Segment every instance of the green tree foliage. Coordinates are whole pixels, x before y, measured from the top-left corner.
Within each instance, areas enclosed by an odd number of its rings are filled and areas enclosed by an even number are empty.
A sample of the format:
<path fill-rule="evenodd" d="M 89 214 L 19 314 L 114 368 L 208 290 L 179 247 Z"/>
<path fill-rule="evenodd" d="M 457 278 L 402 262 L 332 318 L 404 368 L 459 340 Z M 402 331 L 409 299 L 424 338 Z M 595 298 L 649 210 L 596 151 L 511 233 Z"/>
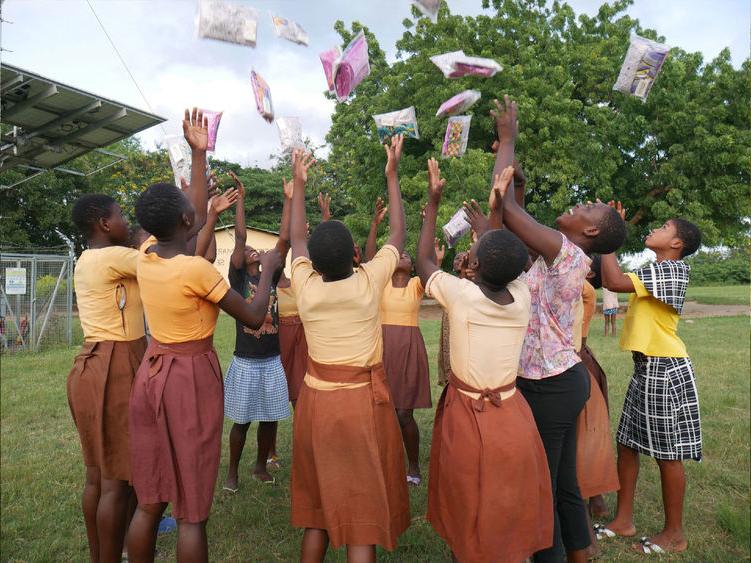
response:
<path fill-rule="evenodd" d="M 333 194 L 346 194 L 345 204 L 354 211 L 346 219 L 358 237 L 365 237 L 373 200 L 385 192 L 383 149 L 379 145 L 371 115 L 415 105 L 422 139 L 407 141 L 400 173 L 410 232 L 410 246 L 414 249 L 420 205 L 424 198 L 427 158 L 439 155 L 447 120 L 433 117 L 440 103 L 468 87 L 482 91 L 482 99 L 474 108 L 468 152 L 461 158 L 442 162 L 442 170 L 448 182 L 440 219 L 445 220 L 468 198 L 486 200 L 492 163 L 488 150 L 495 137 L 489 111 L 493 99 L 507 92 L 519 102 L 521 127 L 517 151 L 528 176 L 527 209 L 547 224 L 578 200 L 620 198 L 629 209 L 631 232 L 627 249 L 637 249 L 646 230 L 672 216 L 684 216 L 701 225 L 707 243 L 738 243 L 747 233 L 741 218 L 751 215 L 748 194 L 751 147 L 749 96 L 750 60 L 734 70 L 727 50 L 705 65 L 700 54 L 673 48 L 646 103 L 611 90 L 633 33 L 665 41 L 624 13 L 631 0 L 603 4 L 595 16 L 576 15 L 570 6 L 556 1 L 550 6 L 543 0 L 484 0 L 485 13 L 475 16 L 452 15 L 444 2 L 435 24 L 413 9 L 412 18 L 404 20 L 405 32 L 396 45 L 399 59 L 389 67 L 375 36 L 356 21 L 348 31 L 340 21 L 334 26 L 345 44 L 362 28 L 368 38 L 371 73 L 349 101 L 337 105 L 328 137 L 332 149 L 327 168 Z M 448 81 L 428 57 L 461 48 L 468 54 L 493 58 L 505 67 L 493 78 L 467 77 Z"/>
<path fill-rule="evenodd" d="M 697 286 L 732 285 L 751 284 L 751 273 L 750 269 L 751 257 L 751 247 L 747 244 L 742 247 L 731 249 L 726 253 L 714 252 L 701 252 L 687 259 L 691 267 L 691 283 Z"/>

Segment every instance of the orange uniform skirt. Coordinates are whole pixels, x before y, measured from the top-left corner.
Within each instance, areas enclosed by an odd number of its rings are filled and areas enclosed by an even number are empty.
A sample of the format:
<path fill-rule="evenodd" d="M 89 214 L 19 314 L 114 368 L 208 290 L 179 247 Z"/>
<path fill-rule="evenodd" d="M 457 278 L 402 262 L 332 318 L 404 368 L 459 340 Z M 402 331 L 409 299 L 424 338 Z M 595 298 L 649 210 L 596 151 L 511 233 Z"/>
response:
<path fill-rule="evenodd" d="M 398 538 L 410 525 L 409 504 L 401 433 L 381 365 L 370 368 L 315 365 L 311 361 L 309 372 L 319 379 L 338 382 L 372 382 L 359 388 L 322 391 L 303 384 L 294 414 L 291 492 L 291 522 L 294 527 L 326 530 L 332 545 L 379 545 L 389 550 L 396 548 Z"/>
<path fill-rule="evenodd" d="M 588 498 L 609 492 L 617 491 L 619 487 L 615 453 L 611 433 L 607 401 L 604 395 L 599 381 L 605 380 L 605 375 L 601 367 L 585 345 L 579 353 L 589 373 L 591 386 L 590 396 L 577 419 L 577 478 L 582 498 Z"/>
<path fill-rule="evenodd" d="M 553 503 L 547 458 L 531 410 L 519 390 L 497 406 L 488 401 L 476 401 L 456 389 L 450 379 L 437 406 L 431 447 L 427 519 L 461 562 L 502 562 L 517 563 L 553 544 Z"/>
<path fill-rule="evenodd" d="M 281 361 L 286 375 L 289 399 L 294 403 L 297 401 L 306 371 L 308 358 L 308 348 L 303 326 L 298 315 L 288 317 L 279 317 L 279 336 Z"/>
<path fill-rule="evenodd" d="M 387 325 L 382 325 L 383 342 L 383 364 L 395 409 L 411 409 L 428 408 L 432 407 L 428 360 L 425 344 L 419 327 L 415 326 Z"/>
<path fill-rule="evenodd" d="M 140 504 L 172 503 L 172 515 L 191 524 L 207 520 L 211 508 L 220 459 L 223 416 L 223 384 L 220 366 L 212 342 L 212 336 L 201 340 L 172 344 L 163 344 L 152 339 L 142 363 L 136 375 L 130 402 L 130 436 L 133 483 Z"/>
<path fill-rule="evenodd" d="M 131 477 L 128 418 L 128 403 L 135 374 L 142 360 L 147 343 L 146 337 L 131 341 L 115 341 L 85 342 L 75 360 L 67 381 L 67 393 L 70 410 L 79 435 L 85 466 L 98 468 L 103 479 L 130 481 Z"/>

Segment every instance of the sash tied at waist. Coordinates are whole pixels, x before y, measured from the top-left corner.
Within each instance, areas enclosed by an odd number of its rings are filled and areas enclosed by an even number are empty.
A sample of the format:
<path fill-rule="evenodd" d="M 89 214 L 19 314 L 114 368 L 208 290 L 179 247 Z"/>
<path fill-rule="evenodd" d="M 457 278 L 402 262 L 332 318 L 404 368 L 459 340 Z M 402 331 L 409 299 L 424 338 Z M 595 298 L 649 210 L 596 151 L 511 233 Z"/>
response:
<path fill-rule="evenodd" d="M 456 377 L 453 371 L 449 370 L 448 383 L 457 389 L 463 391 L 470 393 L 476 393 L 480 395 L 479 399 L 473 399 L 473 407 L 476 411 L 481 412 L 485 410 L 485 405 L 488 401 L 495 407 L 500 407 L 502 403 L 501 393 L 513 390 L 516 386 L 515 380 L 508 384 L 492 389 L 488 388 L 482 389 L 478 389 L 473 387 Z"/>
<path fill-rule="evenodd" d="M 291 315 L 289 316 L 279 316 L 278 320 L 280 325 L 301 325 L 302 321 L 298 315 Z"/>
<path fill-rule="evenodd" d="M 370 383 L 375 404 L 387 404 L 391 402 L 390 392 L 388 386 L 384 369 L 382 363 L 367 367 L 330 364 L 321 364 L 309 357 L 307 371 L 313 378 L 332 383 Z"/>

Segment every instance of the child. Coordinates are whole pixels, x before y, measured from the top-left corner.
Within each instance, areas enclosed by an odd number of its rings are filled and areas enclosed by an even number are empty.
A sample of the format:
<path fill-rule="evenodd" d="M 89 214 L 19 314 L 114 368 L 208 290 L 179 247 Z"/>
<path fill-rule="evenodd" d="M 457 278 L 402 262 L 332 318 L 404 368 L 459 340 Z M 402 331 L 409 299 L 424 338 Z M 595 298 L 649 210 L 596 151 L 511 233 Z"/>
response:
<path fill-rule="evenodd" d="M 400 426 L 408 461 L 407 483 L 415 487 L 421 485 L 421 474 L 419 464 L 419 429 L 413 415 L 414 409 L 432 407 L 427 353 L 418 321 L 421 300 L 424 292 L 419 277 L 411 277 L 413 266 L 409 253 L 402 252 L 399 262 L 390 281 L 384 289 L 380 307 L 383 342 L 383 363 Z M 383 220 L 386 210 L 380 197 L 377 202 L 369 236 L 366 245 L 366 260 L 372 259 L 376 252 L 377 225 Z"/>
<path fill-rule="evenodd" d="M 550 478 L 544 449 L 531 412 L 523 396 L 515 388 L 517 368 L 529 317 L 530 295 L 525 283 L 518 279 L 528 259 L 525 247 L 517 237 L 505 230 L 476 231 L 479 238 L 471 247 L 467 266 L 472 272 L 472 281 L 455 277 L 439 270 L 431 256 L 434 251 L 430 242 L 436 227 L 436 216 L 445 180 L 441 179 L 437 161 L 430 159 L 429 165 L 428 205 L 419 240 L 417 266 L 428 293 L 447 310 L 452 328 L 449 382 L 443 392 L 436 413 L 430 457 L 428 520 L 449 546 L 455 561 L 516 563 L 552 544 L 553 526 Z M 496 175 L 493 190 L 498 196 L 494 210 L 500 226 L 502 191 L 511 180 L 513 169 L 509 166 L 500 177 Z"/>
<path fill-rule="evenodd" d="M 131 471 L 128 426 L 128 403 L 134 376 L 146 349 L 142 307 L 136 279 L 137 250 L 126 248 L 129 235 L 128 226 L 117 203 L 109 196 L 101 194 L 87 194 L 78 199 L 73 207 L 72 220 L 87 240 L 87 247 L 76 262 L 74 278 L 80 320 L 84 335 L 84 343 L 68 377 L 67 391 L 70 410 L 79 435 L 86 472 L 86 478 L 82 502 L 91 561 L 119 561 L 128 524 Z"/>
<path fill-rule="evenodd" d="M 238 320 L 236 324 L 236 338 L 234 355 L 225 379 L 225 416 L 234 422 L 229 437 L 230 457 L 226 482 L 223 489 L 233 492 L 238 491 L 238 469 L 248 429 L 252 421 L 258 421 L 257 441 L 258 449 L 253 478 L 264 483 L 274 483 L 274 479 L 268 472 L 267 461 L 273 457 L 278 421 L 287 418 L 290 414 L 287 383 L 280 357 L 279 326 L 275 279 L 271 289 L 266 319 L 259 329 L 248 328 Z M 229 277 L 230 286 L 250 303 L 255 299 L 260 281 L 259 262 L 261 254 L 245 244 L 247 236 L 244 207 L 244 186 L 234 173 L 230 173 L 235 182 L 239 195 L 236 206 L 235 233 L 235 246 L 230 260 Z M 283 182 L 284 200 L 279 238 L 276 247 L 283 263 L 289 247 L 289 205 L 292 183 Z"/>
<path fill-rule="evenodd" d="M 589 374 L 576 353 L 573 338 L 576 308 L 580 301 L 585 278 L 590 269 L 589 252 L 611 252 L 620 247 L 626 237 L 625 225 L 616 211 L 603 203 L 578 205 L 556 219 L 557 231 L 539 224 L 520 207 L 515 197 L 513 181 L 504 202 L 504 224 L 539 256 L 525 275 L 531 294 L 530 321 L 521 357 L 518 386 L 531 406 L 546 452 L 553 486 L 555 513 L 555 530 L 553 547 L 535 555 L 535 561 L 561 561 L 566 550 L 570 561 L 585 561 L 585 549 L 590 543 L 586 512 L 576 479 L 576 420 L 590 393 Z M 505 95 L 503 106 L 496 101 L 497 111 L 493 112 L 499 141 L 495 167 L 496 172 L 512 164 L 518 127 L 516 105 Z"/>
<path fill-rule="evenodd" d="M 131 561 L 153 561 L 158 521 L 168 502 L 173 503 L 172 513 L 178 522 L 177 561 L 208 561 L 208 549 L 205 526 L 210 511 L 220 458 L 223 405 L 223 387 L 221 371 L 212 343 L 219 308 L 253 328 L 259 328 L 265 319 L 272 277 L 281 264 L 277 251 L 266 252 L 261 258 L 262 274 L 254 302 L 247 304 L 241 295 L 230 288 L 216 269 L 206 259 L 187 254 L 189 240 L 195 237 L 205 220 L 207 197 L 205 158 L 208 135 L 207 124 L 200 111 L 194 109 L 192 115 L 186 110 L 183 130 L 192 151 L 192 179 L 188 197 L 173 184 L 154 184 L 143 192 L 136 203 L 136 215 L 139 222 L 152 236 L 143 246 L 138 258 L 137 275 L 141 297 L 152 334 L 152 339 L 136 375 L 130 399 L 129 420 L 132 478 L 139 504 L 128 531 L 128 556 Z"/>
<path fill-rule="evenodd" d="M 643 554 L 685 551 L 688 544 L 682 526 L 685 479 L 683 460 L 702 460 L 700 412 L 693 367 L 684 344 L 677 334 L 677 327 L 689 280 L 689 266 L 682 260 L 700 247 L 701 233 L 695 225 L 682 219 L 672 219 L 647 235 L 645 246 L 656 253 L 656 261 L 632 273 L 622 274 L 615 255 L 609 254 L 602 257 L 603 284 L 613 291 L 631 294 L 620 342 L 621 348 L 633 352 L 634 370 L 627 392 L 617 434 L 618 450 L 618 471 L 621 484 L 616 515 L 613 521 L 600 530 L 600 535 L 634 536 L 636 532 L 633 521 L 633 506 L 640 454 L 655 458 L 660 471 L 665 517 L 663 531 L 633 546 L 636 551 Z"/>
<path fill-rule="evenodd" d="M 312 158 L 298 151 L 293 154 L 295 178 L 292 212 L 291 237 L 293 259 L 291 280 L 308 345 L 309 363 L 294 414 L 292 485 L 292 526 L 305 528 L 301 552 L 301 561 L 323 561 L 330 540 L 333 546 L 347 545 L 348 561 L 374 561 L 376 543 L 391 551 L 410 522 L 409 506 L 401 434 L 382 366 L 382 341 L 379 311 L 382 294 L 397 265 L 406 237 L 404 215 L 397 172 L 404 138 L 396 135 L 387 151 L 386 174 L 390 207 L 390 234 L 387 244 L 368 262 L 353 270 L 356 245 L 348 229 L 339 221 L 325 221 L 316 228 L 307 242 L 304 195 L 308 167 L 312 164 Z"/>
<path fill-rule="evenodd" d="M 604 328 L 604 335 L 608 337 L 608 331 L 614 338 L 616 335 L 616 320 L 619 307 L 618 294 L 603 287 L 602 290 L 603 305 L 602 306 L 605 323 Z"/>

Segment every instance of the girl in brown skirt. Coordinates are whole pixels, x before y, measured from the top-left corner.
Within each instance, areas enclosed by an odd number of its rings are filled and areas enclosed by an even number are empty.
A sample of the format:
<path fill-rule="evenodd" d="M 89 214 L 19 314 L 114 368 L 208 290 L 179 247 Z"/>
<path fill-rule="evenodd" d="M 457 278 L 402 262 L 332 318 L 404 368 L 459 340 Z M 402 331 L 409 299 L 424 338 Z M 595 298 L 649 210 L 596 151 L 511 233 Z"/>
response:
<path fill-rule="evenodd" d="M 451 372 L 436 412 L 430 458 L 428 520 L 450 548 L 455 561 L 518 563 L 537 551 L 551 546 L 553 541 L 552 490 L 546 455 L 531 411 L 523 396 L 515 387 L 518 365 L 529 317 L 530 293 L 525 283 L 517 279 L 528 260 L 526 248 L 516 236 L 505 230 L 475 228 L 479 238 L 471 247 L 468 258 L 472 281 L 455 277 L 438 269 L 433 260 L 432 238 L 436 227 L 436 216 L 445 180 L 440 179 L 438 163 L 433 158 L 429 162 L 428 204 L 418 244 L 417 269 L 429 295 L 435 298 L 450 315 L 450 354 Z M 513 169 L 509 167 L 495 179 L 490 228 L 501 226 L 502 192 L 510 181 Z"/>
<path fill-rule="evenodd" d="M 305 528 L 301 552 L 301 561 L 323 561 L 329 542 L 335 547 L 346 544 L 349 561 L 375 561 L 375 544 L 392 550 L 410 522 L 409 506 L 400 431 L 383 370 L 379 308 L 383 291 L 396 268 L 405 238 L 405 224 L 397 173 L 403 140 L 397 135 L 387 149 L 386 175 L 391 211 L 390 220 L 391 234 L 388 242 L 371 261 L 354 270 L 355 244 L 350 232 L 342 222 L 330 220 L 322 222 L 307 241 L 304 196 L 308 168 L 313 158 L 296 150 L 293 156 L 295 182 L 292 206 L 291 242 L 293 259 L 291 281 L 308 343 L 309 363 L 295 411 L 292 474 L 292 526 Z"/>
<path fill-rule="evenodd" d="M 277 286 L 277 294 L 279 314 L 279 334 L 281 358 L 287 380 L 289 398 L 294 408 L 296 404 L 307 366 L 308 350 L 303 327 L 300 319 L 295 297 L 291 287 L 291 283 L 283 274 Z"/>
<path fill-rule="evenodd" d="M 207 142 L 207 125 L 200 112 L 194 109 L 191 117 L 186 110 L 183 128 L 193 153 L 191 185 L 187 195 L 171 184 L 154 184 L 143 192 L 136 203 L 136 215 L 142 227 L 153 235 L 142 247 L 138 260 L 138 283 L 152 338 L 136 376 L 130 400 L 130 442 L 133 485 L 138 498 L 138 506 L 128 532 L 129 561 L 153 561 L 157 524 L 167 504 L 171 502 L 173 515 L 178 521 L 177 561 L 208 561 L 208 552 L 205 525 L 210 511 L 219 464 L 223 415 L 223 385 L 221 371 L 212 341 L 219 308 L 252 328 L 259 328 L 265 320 L 272 278 L 280 263 L 278 251 L 267 252 L 261 257 L 262 273 L 255 299 L 248 305 L 241 295 L 230 288 L 219 272 L 205 258 L 189 255 L 188 241 L 196 235 L 204 221 L 207 204 L 205 157 Z"/>
<path fill-rule="evenodd" d="M 73 221 L 87 239 L 87 248 L 77 260 L 74 275 L 79 316 L 84 334 L 84 344 L 74 363 L 67 382 L 68 402 L 80 439 L 86 473 L 82 504 L 91 561 L 119 561 L 128 524 L 131 470 L 128 435 L 128 402 L 135 373 L 146 349 L 142 307 L 136 280 L 137 250 L 126 248 L 130 231 L 115 200 L 104 194 L 89 194 L 83 196 L 75 203 L 72 214 Z"/>

